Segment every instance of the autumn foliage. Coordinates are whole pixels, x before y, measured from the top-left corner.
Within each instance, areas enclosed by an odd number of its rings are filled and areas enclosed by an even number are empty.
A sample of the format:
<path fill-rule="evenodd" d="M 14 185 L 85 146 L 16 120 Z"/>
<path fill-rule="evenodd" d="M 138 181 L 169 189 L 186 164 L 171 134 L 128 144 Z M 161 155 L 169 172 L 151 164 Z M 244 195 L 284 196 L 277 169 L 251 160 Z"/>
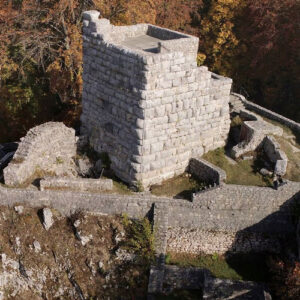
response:
<path fill-rule="evenodd" d="M 0 141 L 13 140 L 22 136 L 29 127 L 47 120 L 61 120 L 70 125 L 78 125 L 82 86 L 82 60 L 81 15 L 84 10 L 95 9 L 101 11 L 102 16 L 109 19 L 116 25 L 126 25 L 143 22 L 151 23 L 196 35 L 200 37 L 198 63 L 207 65 L 213 71 L 234 78 L 236 92 L 241 92 L 253 100 L 299 121 L 300 117 L 297 100 L 299 99 L 299 40 L 299 1 L 294 0 L 122 0 L 1 0 L 0 6 Z"/>

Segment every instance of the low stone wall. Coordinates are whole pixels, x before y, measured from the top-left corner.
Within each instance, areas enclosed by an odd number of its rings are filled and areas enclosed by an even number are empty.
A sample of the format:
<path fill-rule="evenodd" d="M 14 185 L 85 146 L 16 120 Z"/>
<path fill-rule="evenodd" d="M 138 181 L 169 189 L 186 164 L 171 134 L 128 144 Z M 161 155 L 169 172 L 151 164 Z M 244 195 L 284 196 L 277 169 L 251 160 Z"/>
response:
<path fill-rule="evenodd" d="M 274 112 L 260 106 L 245 99 L 245 97 L 239 94 L 233 93 L 230 95 L 236 96 L 244 105 L 247 109 L 254 111 L 259 114 L 268 118 L 279 122 L 298 132 L 299 134 L 300 130 L 300 124 L 296 122 Z"/>
<path fill-rule="evenodd" d="M 42 191 L 48 189 L 60 189 L 77 191 L 82 192 L 91 192 L 108 191 L 113 189 L 113 181 L 110 179 L 101 179 L 79 178 L 74 179 L 61 177 L 63 178 L 53 177 L 54 178 L 49 177 L 44 179 L 40 181 L 40 190 Z"/>
<path fill-rule="evenodd" d="M 274 138 L 270 136 L 266 136 L 263 142 L 263 148 L 270 161 L 274 163 L 275 165 L 274 173 L 277 175 L 281 175 L 281 176 L 285 175 L 287 167 L 288 161 L 288 159 L 285 153 L 280 149 L 280 145 L 276 142 Z"/>
<path fill-rule="evenodd" d="M 226 180 L 226 174 L 223 170 L 203 159 L 197 158 L 198 159 L 194 158 L 190 160 L 188 170 L 189 168 L 189 172 L 195 176 L 200 180 L 211 184 L 215 184 L 219 185 Z"/>
<path fill-rule="evenodd" d="M 4 205 L 13 206 L 17 204 L 28 205 L 32 207 L 41 207 L 48 206 L 58 210 L 63 214 L 68 216 L 78 210 L 84 210 L 90 212 L 112 215 L 125 213 L 129 215 L 129 217 L 136 218 L 146 217 L 153 205 L 158 199 L 162 202 L 168 202 L 169 198 L 160 198 L 144 195 L 129 195 L 107 194 L 103 193 L 101 194 L 83 193 L 68 191 L 59 191 L 49 190 L 43 191 L 6 188 L 0 186 L 0 205 Z"/>
<path fill-rule="evenodd" d="M 30 129 L 25 137 L 21 139 L 19 146 L 12 160 L 4 170 L 4 179 L 6 184 L 10 186 L 16 186 L 24 183 L 38 173 L 46 173 L 56 175 L 61 175 L 76 176 L 73 173 L 74 169 L 70 168 L 73 162 L 72 159 L 76 154 L 76 145 L 75 130 L 67 127 L 62 123 L 54 122 L 48 122 Z"/>

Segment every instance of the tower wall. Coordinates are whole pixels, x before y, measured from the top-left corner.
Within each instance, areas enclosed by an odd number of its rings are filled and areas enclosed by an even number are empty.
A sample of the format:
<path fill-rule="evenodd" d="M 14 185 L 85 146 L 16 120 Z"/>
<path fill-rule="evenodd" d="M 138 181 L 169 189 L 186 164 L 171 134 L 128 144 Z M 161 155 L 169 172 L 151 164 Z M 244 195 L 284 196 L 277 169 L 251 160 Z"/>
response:
<path fill-rule="evenodd" d="M 83 75 L 82 124 L 82 133 L 89 136 L 90 145 L 98 152 L 108 152 L 112 163 L 111 167 L 122 180 L 134 183 L 139 182 L 146 186 L 160 182 L 184 171 L 190 158 L 199 156 L 208 151 L 224 145 L 228 135 L 230 123 L 229 110 L 229 97 L 232 80 L 209 72 L 207 67 L 197 67 L 196 59 L 198 47 L 198 38 L 147 24 L 141 24 L 130 26 L 112 26 L 107 19 L 98 19 L 99 13 L 94 10 L 83 14 L 84 21 L 83 36 L 83 61 L 84 71 Z"/>

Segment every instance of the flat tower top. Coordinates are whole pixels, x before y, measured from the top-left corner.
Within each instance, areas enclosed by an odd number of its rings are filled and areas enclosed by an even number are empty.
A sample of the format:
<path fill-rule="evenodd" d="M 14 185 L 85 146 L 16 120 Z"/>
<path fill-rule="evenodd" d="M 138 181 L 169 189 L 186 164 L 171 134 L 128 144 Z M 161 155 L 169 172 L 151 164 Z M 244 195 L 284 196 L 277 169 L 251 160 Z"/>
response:
<path fill-rule="evenodd" d="M 141 50 L 148 52 L 152 52 L 156 53 L 159 52 L 159 44 L 157 44 L 163 40 L 146 34 L 142 35 L 141 35 L 134 37 L 129 37 L 124 40 L 124 41 L 120 44 L 129 48 Z"/>

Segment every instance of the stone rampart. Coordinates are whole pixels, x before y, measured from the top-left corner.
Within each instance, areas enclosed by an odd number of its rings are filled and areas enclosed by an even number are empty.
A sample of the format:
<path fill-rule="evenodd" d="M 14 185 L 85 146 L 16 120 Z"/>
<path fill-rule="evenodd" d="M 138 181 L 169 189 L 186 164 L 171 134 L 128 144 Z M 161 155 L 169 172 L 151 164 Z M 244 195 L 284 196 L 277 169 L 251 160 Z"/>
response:
<path fill-rule="evenodd" d="M 230 120 L 228 103 L 232 80 L 209 72 L 207 67 L 197 67 L 196 58 L 199 38 L 147 24 L 141 24 L 130 26 L 113 26 L 107 19 L 98 19 L 99 13 L 92 11 L 83 14 L 84 23 L 83 32 L 83 112 L 81 118 L 82 124 L 81 133 L 88 136 L 90 145 L 97 151 L 110 153 L 111 165 L 117 176 L 127 182 L 143 184 L 145 187 L 184 172 L 188 164 L 190 158 L 201 155 L 205 152 L 224 145 L 229 131 Z"/>
<path fill-rule="evenodd" d="M 215 184 L 219 185 L 223 183 L 226 179 L 226 173 L 220 168 L 214 165 L 203 159 L 199 158 L 192 158 L 189 163 L 189 172 L 195 176 L 201 181 L 207 182 L 207 183 L 211 184 Z"/>
<path fill-rule="evenodd" d="M 5 184 L 12 186 L 16 186 L 22 184 L 34 176 L 35 173 L 51 174 L 56 175 L 62 175 L 75 176 L 67 167 L 73 164 L 72 159 L 76 154 L 76 145 L 75 130 L 67 127 L 62 123 L 54 122 L 48 122 L 30 129 L 25 137 L 21 141 L 12 161 L 9 164 L 4 170 L 4 176 Z"/>
<path fill-rule="evenodd" d="M 295 200 L 300 198 L 300 183 L 290 182 L 276 191 L 270 188 L 253 187 L 230 185 L 224 185 L 216 189 L 199 194 L 193 203 L 184 200 L 155 197 L 145 194 L 133 195 L 96 194 L 61 191 L 41 191 L 18 189 L 12 189 L 0 187 L 0 205 L 27 204 L 34 207 L 50 206 L 68 215 L 78 210 L 83 210 L 111 215 L 125 213 L 134 218 L 139 218 L 148 215 L 152 210 L 154 203 L 157 203 L 156 208 L 167 205 L 168 209 L 167 223 L 168 229 L 162 236 L 166 234 L 168 249 L 176 251 L 183 250 L 190 252 L 203 251 L 223 253 L 227 251 L 247 252 L 252 250 L 259 251 L 259 249 L 274 251 L 278 251 L 281 239 L 295 234 L 295 228 L 292 222 L 291 213 Z M 161 209 L 162 214 L 167 209 Z"/>
<path fill-rule="evenodd" d="M 55 190 L 59 189 L 76 191 L 83 192 L 95 192 L 108 191 L 113 189 L 113 183 L 112 179 L 98 179 L 82 178 L 78 178 L 72 179 L 74 178 L 54 177 L 48 177 L 40 181 L 40 190 L 42 191 L 47 189 L 51 189 Z"/>

